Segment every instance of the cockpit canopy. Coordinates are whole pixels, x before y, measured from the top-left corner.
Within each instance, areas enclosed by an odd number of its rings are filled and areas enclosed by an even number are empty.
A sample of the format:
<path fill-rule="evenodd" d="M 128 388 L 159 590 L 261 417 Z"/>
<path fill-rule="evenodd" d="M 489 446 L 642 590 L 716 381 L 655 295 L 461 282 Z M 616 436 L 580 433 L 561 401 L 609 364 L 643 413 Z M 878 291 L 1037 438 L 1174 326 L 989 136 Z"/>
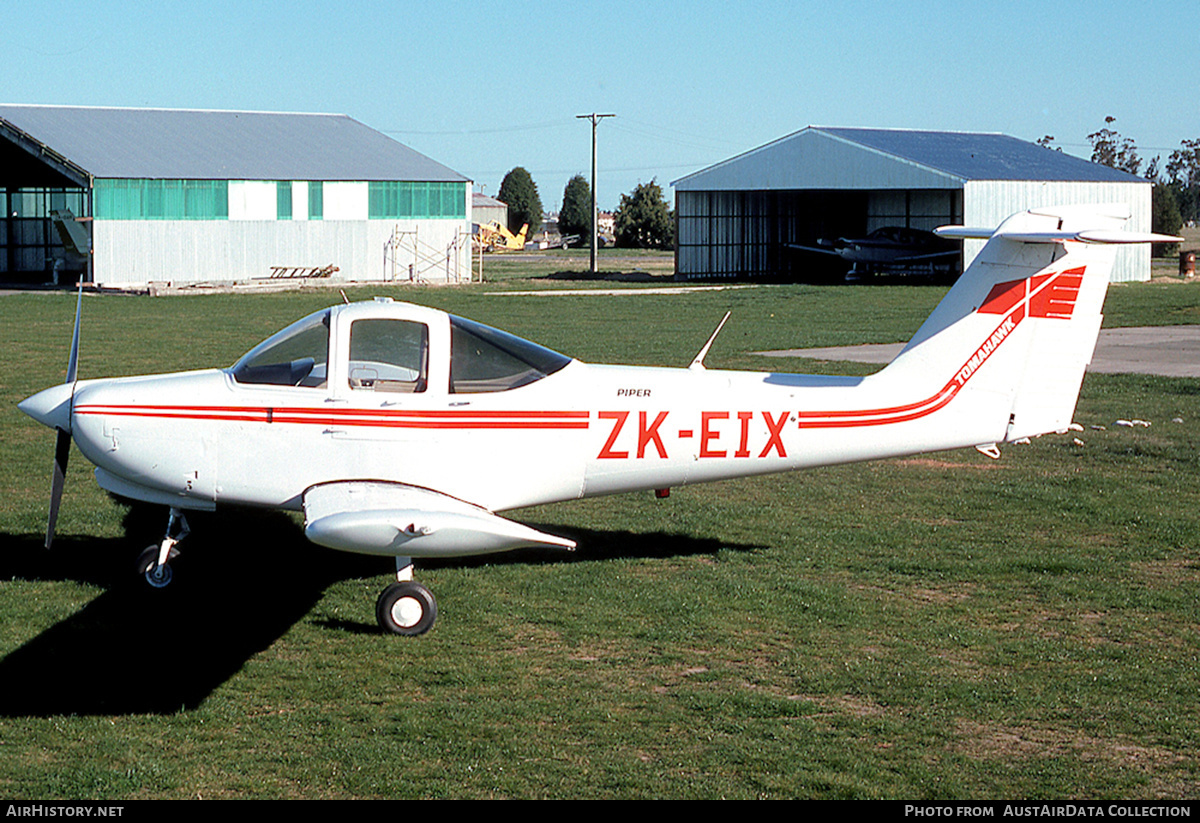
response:
<path fill-rule="evenodd" d="M 296 322 L 254 347 L 228 370 L 238 384 L 328 388 L 330 378 L 344 380 L 350 389 L 410 393 L 431 391 L 460 394 L 508 391 L 533 383 L 567 366 L 571 358 L 508 333 L 470 320 L 421 308 L 411 319 L 402 316 L 404 304 L 387 304 L 374 316 L 365 309 L 345 315 L 336 308 L 320 311 Z M 333 327 L 338 322 L 349 323 L 348 347 L 343 351 L 344 363 L 330 364 L 331 339 L 335 334 Z M 447 339 L 446 333 L 430 327 L 440 322 L 449 326 L 448 353 L 430 342 Z M 448 379 L 441 387 L 430 383 L 431 374 L 448 374 Z M 431 357 L 448 358 L 448 368 L 431 368 Z"/>
<path fill-rule="evenodd" d="M 497 329 L 456 316 L 450 316 L 451 347 L 449 393 L 479 393 L 511 390 L 535 382 L 565 367 L 572 359 L 552 350 Z"/>
<path fill-rule="evenodd" d="M 273 335 L 252 349 L 235 363 L 231 370 L 232 375 L 238 383 L 317 387 L 324 386 L 327 376 L 330 321 L 329 309 L 305 317 Z"/>

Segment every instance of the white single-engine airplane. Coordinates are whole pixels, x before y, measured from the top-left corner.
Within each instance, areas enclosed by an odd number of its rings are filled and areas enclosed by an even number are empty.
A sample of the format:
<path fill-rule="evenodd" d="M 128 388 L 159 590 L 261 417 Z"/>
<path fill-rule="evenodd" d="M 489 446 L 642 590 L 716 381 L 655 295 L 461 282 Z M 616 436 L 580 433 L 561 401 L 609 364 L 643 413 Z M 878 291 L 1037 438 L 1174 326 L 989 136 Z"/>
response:
<path fill-rule="evenodd" d="M 858 279 L 859 275 L 885 271 L 924 270 L 933 272 L 938 264 L 948 269 L 961 252 L 945 240 L 939 239 L 937 233 L 902 227 L 889 226 L 877 229 L 863 238 L 818 239 L 817 246 L 786 244 L 789 249 L 838 256 L 852 264 L 846 280 Z"/>
<path fill-rule="evenodd" d="M 305 317 L 256 346 L 230 368 L 143 377 L 77 380 L 79 305 L 66 382 L 22 401 L 20 410 L 59 432 L 46 544 L 51 545 L 70 440 L 94 464 L 97 483 L 117 495 L 171 508 L 164 540 L 141 553 L 137 569 L 153 587 L 168 584 L 178 541 L 187 533 L 184 510 L 212 510 L 225 503 L 304 511 L 306 537 L 323 547 L 396 558 L 397 578 L 378 598 L 379 625 L 397 634 L 420 635 L 434 623 L 437 605 L 429 590 L 412 579 L 412 559 L 482 554 L 535 546 L 574 548 L 574 543 L 500 517 L 495 512 L 543 503 L 963 447 L 996 453 L 996 444 L 1067 429 L 1097 337 L 1115 244 L 1178 241 L 1170 237 L 1119 231 L 1128 215 L 1115 207 L 1067 207 L 1018 213 L 993 231 L 948 227 L 938 231 L 951 238 L 990 238 L 976 259 L 890 366 L 866 378 L 706 370 L 702 363 L 712 337 L 687 369 L 588 365 L 506 333 L 432 309 L 386 299 L 334 306 Z"/>

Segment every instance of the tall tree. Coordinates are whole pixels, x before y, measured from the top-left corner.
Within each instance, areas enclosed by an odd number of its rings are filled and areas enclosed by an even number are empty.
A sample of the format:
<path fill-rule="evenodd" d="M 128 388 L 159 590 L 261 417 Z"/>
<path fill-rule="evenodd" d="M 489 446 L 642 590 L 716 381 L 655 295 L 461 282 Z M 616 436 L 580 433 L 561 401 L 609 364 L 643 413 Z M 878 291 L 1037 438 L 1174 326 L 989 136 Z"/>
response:
<path fill-rule="evenodd" d="M 1168 185 L 1173 189 L 1183 221 L 1200 221 L 1200 139 L 1181 141 L 1181 148 L 1172 152 L 1165 166 Z"/>
<path fill-rule="evenodd" d="M 515 233 L 519 231 L 522 225 L 527 223 L 529 227 L 527 236 L 531 237 L 541 228 L 543 208 L 537 188 L 529 172 L 524 167 L 515 167 L 503 178 L 497 198 L 508 205 L 508 229 Z"/>
<path fill-rule="evenodd" d="M 1151 228 L 1153 232 L 1177 236 L 1182 226 L 1183 221 L 1174 189 L 1168 182 L 1154 182 L 1152 189 L 1151 218 Z M 1152 252 L 1153 256 L 1171 256 L 1178 253 L 1178 244 L 1152 244 Z"/>
<path fill-rule="evenodd" d="M 564 190 L 562 207 L 559 217 L 559 229 L 562 235 L 579 235 L 582 245 L 590 245 L 592 222 L 591 190 L 587 180 L 578 173 L 568 181 Z"/>
<path fill-rule="evenodd" d="M 1138 155 L 1132 139 L 1123 137 L 1110 127 L 1117 119 L 1110 115 L 1105 118 L 1106 127 L 1088 135 L 1088 139 L 1093 148 L 1091 160 L 1135 175 L 1138 174 L 1142 161 Z"/>
<path fill-rule="evenodd" d="M 623 194 L 615 218 L 616 246 L 628 248 L 668 248 L 674 244 L 674 225 L 673 216 L 664 199 L 661 187 L 654 181 L 638 184 L 631 195 Z"/>

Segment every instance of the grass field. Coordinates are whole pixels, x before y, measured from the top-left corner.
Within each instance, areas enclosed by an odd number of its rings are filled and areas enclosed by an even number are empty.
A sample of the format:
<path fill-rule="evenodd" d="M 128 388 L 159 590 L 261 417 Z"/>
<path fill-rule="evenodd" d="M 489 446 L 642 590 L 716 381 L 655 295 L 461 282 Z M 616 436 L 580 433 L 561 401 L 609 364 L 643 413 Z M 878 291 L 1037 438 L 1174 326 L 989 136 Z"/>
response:
<path fill-rule="evenodd" d="M 667 501 L 636 494 L 519 511 L 514 518 L 580 541 L 574 555 L 533 552 L 421 565 L 418 575 L 439 597 L 439 623 L 418 639 L 384 637 L 372 614 L 391 563 L 315 549 L 292 516 L 238 512 L 195 518 L 172 588 L 154 598 L 131 578 L 132 560 L 165 526 L 163 512 L 120 507 L 98 489 L 82 456 L 73 454 L 54 552 L 41 550 L 54 437 L 15 410 L 16 401 L 63 378 L 74 302 L 67 294 L 0 295 L 5 365 L 0 386 L 0 793 L 23 798 L 894 798 L 1196 798 L 1200 782 L 1200 381 L 1123 375 L 1086 377 L 1076 417 L 1086 431 L 1007 448 L 998 462 L 970 450 L 674 490 Z M 867 366 L 761 359 L 754 350 L 905 340 L 945 291 L 929 286 L 775 286 L 680 295 L 514 296 L 504 289 L 548 286 L 544 275 L 576 265 L 569 255 L 522 270 L 520 260 L 492 263 L 494 285 L 388 292 L 511 330 L 585 360 L 686 366 L 727 309 L 734 314 L 708 357 L 710 367 L 865 373 Z M 259 296 L 85 297 L 81 377 L 226 365 L 268 333 L 338 298 L 325 290 Z M 1106 325 L 1200 324 L 1200 286 L 1168 278 L 1110 289 Z M 612 271 L 649 271 L 663 262 L 601 259 Z M 1115 427 L 1117 418 L 1148 420 L 1149 428 Z M 351 300 L 385 290 L 350 291 Z"/>

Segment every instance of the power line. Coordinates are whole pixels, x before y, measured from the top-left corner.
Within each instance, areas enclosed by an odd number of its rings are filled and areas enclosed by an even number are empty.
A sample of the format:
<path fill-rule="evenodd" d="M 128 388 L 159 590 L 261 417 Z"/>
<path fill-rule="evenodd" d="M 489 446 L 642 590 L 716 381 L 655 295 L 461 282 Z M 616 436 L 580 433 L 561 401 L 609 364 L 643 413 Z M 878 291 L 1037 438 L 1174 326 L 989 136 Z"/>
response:
<path fill-rule="evenodd" d="M 559 120 L 513 126 L 484 129 L 417 130 L 407 129 L 378 129 L 384 133 L 398 135 L 443 136 L 459 135 L 466 136 L 540 130 L 552 127 L 561 127 L 567 125 L 569 120 Z"/>

